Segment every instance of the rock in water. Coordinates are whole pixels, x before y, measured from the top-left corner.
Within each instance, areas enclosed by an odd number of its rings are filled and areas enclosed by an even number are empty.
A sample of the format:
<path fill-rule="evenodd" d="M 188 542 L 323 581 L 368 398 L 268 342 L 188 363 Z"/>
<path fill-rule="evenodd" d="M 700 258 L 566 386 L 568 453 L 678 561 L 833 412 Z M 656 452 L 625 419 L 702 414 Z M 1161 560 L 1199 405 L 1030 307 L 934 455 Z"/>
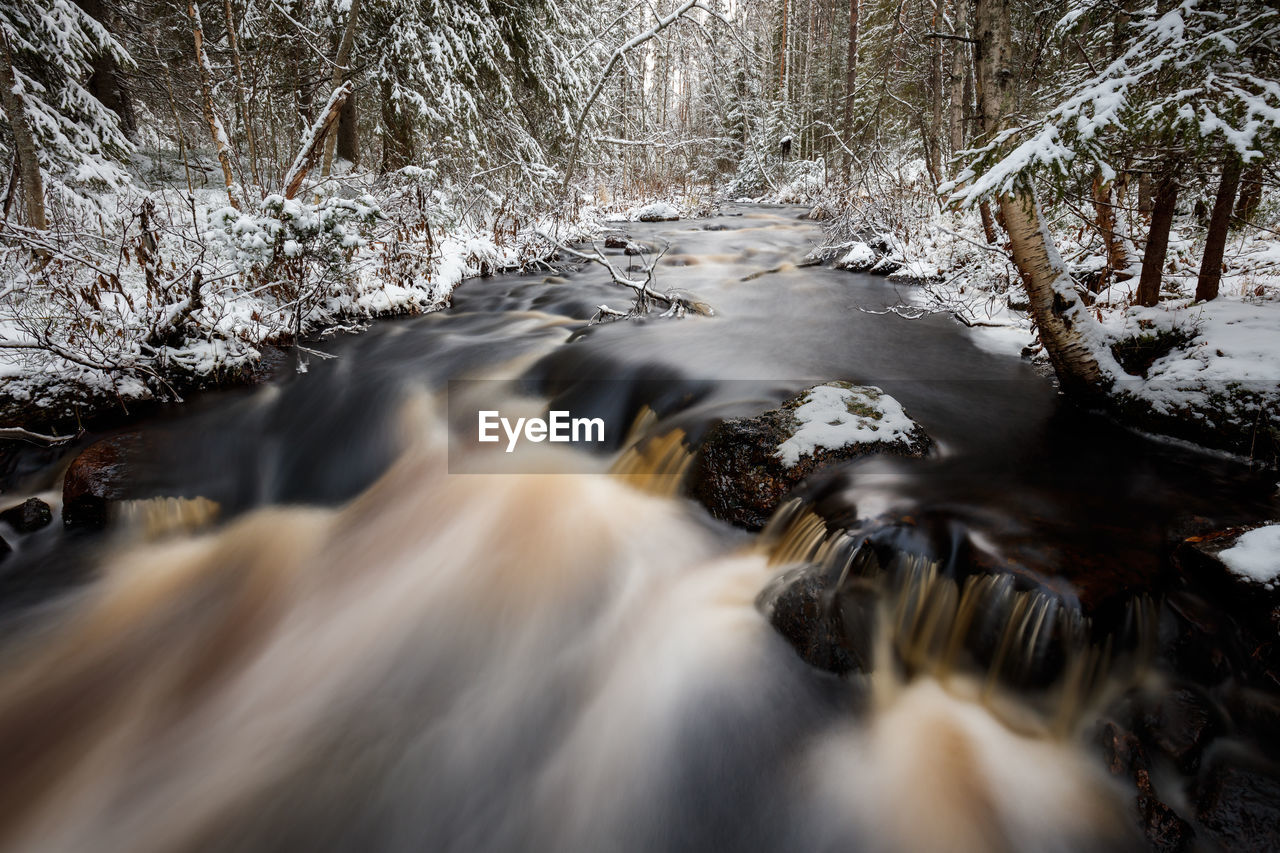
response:
<path fill-rule="evenodd" d="M 922 427 L 907 415 L 900 403 L 878 388 L 843 382 L 828 382 L 810 388 L 776 408 L 755 416 L 723 421 L 709 432 L 695 461 L 690 492 L 716 517 L 749 529 L 761 529 L 785 495 L 812 473 L 831 464 L 877 453 L 919 457 L 927 452 L 932 443 Z"/>
<path fill-rule="evenodd" d="M 138 433 L 125 433 L 98 441 L 81 452 L 72 463 L 65 476 L 63 494 L 63 522 L 67 529 L 99 530 L 107 525 L 109 503 L 136 496 L 130 493 L 127 485 L 130 468 L 146 453 L 144 438 Z"/>
<path fill-rule="evenodd" d="M 630 243 L 625 236 L 617 234 L 610 234 L 605 237 L 604 242 L 605 249 L 626 249 Z"/>
<path fill-rule="evenodd" d="M 52 520 L 52 511 L 48 504 L 38 498 L 33 497 L 20 504 L 0 512 L 0 521 L 9 524 L 16 532 L 24 534 L 33 532 L 47 526 Z"/>
<path fill-rule="evenodd" d="M 656 202 L 640 209 L 636 214 L 640 222 L 660 222 L 675 221 L 680 219 L 680 211 L 672 204 L 665 202 Z"/>
<path fill-rule="evenodd" d="M 1280 778 L 1274 767 L 1242 765 L 1234 761 L 1223 760 L 1214 763 L 1203 772 L 1192 794 L 1199 820 L 1226 850 L 1280 850 Z"/>

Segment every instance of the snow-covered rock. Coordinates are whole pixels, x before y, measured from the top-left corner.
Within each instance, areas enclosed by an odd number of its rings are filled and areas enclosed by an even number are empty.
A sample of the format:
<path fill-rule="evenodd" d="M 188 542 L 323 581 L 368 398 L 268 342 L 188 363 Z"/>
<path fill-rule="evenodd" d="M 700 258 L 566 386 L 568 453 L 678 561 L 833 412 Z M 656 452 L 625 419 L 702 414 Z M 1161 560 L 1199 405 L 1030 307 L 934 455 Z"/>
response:
<path fill-rule="evenodd" d="M 690 484 L 691 493 L 717 517 L 751 529 L 762 527 L 783 498 L 807 476 L 831 464 L 877 453 L 921 457 L 932 444 L 922 427 L 907 414 L 899 402 L 878 388 L 843 382 L 830 382 L 811 387 L 777 407 L 755 416 L 725 420 L 711 430 L 700 449 Z"/>
<path fill-rule="evenodd" d="M 837 262 L 836 266 L 852 271 L 867 271 L 877 262 L 877 253 L 865 242 L 857 241 L 852 244 L 849 249 Z"/>
<path fill-rule="evenodd" d="M 899 283 L 910 283 L 921 284 L 941 280 L 941 276 L 937 265 L 923 261 L 909 261 L 889 274 L 889 280 Z"/>
<path fill-rule="evenodd" d="M 1238 537 L 1231 546 L 1219 552 L 1218 557 L 1228 569 L 1238 576 L 1248 581 L 1264 584 L 1270 589 L 1280 576 L 1280 524 L 1273 524 L 1247 531 Z"/>
<path fill-rule="evenodd" d="M 655 202 L 639 208 L 634 212 L 634 218 L 643 222 L 658 222 L 675 221 L 681 219 L 681 212 L 676 206 L 668 202 Z"/>

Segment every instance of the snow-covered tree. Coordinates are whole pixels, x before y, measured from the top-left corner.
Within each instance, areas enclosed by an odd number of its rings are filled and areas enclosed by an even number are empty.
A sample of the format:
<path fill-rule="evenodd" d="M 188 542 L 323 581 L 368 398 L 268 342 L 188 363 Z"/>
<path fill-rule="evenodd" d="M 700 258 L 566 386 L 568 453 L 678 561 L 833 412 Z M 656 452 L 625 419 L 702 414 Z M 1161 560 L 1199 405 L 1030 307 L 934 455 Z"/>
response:
<path fill-rule="evenodd" d="M 69 0 L 6 0 L 0 4 L 0 75 L 6 91 L 0 102 L 4 123 L 0 137 L 0 156 L 16 164 L 26 198 L 29 219 L 33 218 L 41 183 L 45 193 L 63 204 L 80 205 L 92 202 L 91 190 L 121 187 L 129 178 L 119 163 L 133 147 L 123 133 L 119 117 L 99 101 L 86 87 L 97 58 L 109 55 L 119 66 L 131 65 L 129 54 L 102 25 Z M 36 182 L 25 137 L 30 136 L 42 180 Z"/>

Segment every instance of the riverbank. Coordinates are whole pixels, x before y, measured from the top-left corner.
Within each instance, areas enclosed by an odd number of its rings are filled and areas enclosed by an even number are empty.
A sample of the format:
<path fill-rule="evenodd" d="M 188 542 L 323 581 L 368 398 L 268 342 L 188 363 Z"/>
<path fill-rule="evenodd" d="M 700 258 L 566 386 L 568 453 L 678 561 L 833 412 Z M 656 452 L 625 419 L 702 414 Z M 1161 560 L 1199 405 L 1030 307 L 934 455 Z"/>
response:
<path fill-rule="evenodd" d="M 1151 308 L 1133 304 L 1140 264 L 1130 243 L 1134 266 L 1112 277 L 1104 276 L 1105 257 L 1095 235 L 1084 230 L 1058 240 L 1063 261 L 1092 317 L 1093 345 L 1111 381 L 1111 414 L 1132 427 L 1233 454 L 1270 468 L 1280 466 L 1280 238 L 1267 232 L 1234 233 L 1226 254 L 1219 296 L 1208 303 L 1193 300 L 1204 238 L 1193 222 L 1183 221 L 1173 230 L 1159 304 Z M 971 329 L 976 343 L 993 351 L 1021 355 L 1047 368 L 1049 363 L 1037 339 L 1020 279 L 1003 247 L 987 243 L 978 214 L 936 213 L 923 217 L 911 234 L 865 230 L 851 236 L 836 224 L 818 255 L 849 271 L 881 273 L 898 286 L 903 317 L 943 312 Z"/>

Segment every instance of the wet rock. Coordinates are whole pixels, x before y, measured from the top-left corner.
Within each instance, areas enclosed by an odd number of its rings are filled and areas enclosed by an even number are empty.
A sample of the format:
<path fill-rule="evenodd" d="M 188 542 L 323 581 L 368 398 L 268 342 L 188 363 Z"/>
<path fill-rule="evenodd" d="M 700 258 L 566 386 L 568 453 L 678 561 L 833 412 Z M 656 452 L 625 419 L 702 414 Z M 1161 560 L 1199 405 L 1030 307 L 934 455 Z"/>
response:
<path fill-rule="evenodd" d="M 1164 693 L 1144 717 L 1143 723 L 1151 743 L 1168 757 L 1184 772 L 1194 772 L 1198 767 L 1205 748 L 1223 728 L 1223 720 L 1211 701 L 1200 691 L 1191 687 L 1183 687 Z"/>
<path fill-rule="evenodd" d="M 1263 523 L 1231 527 L 1186 538 L 1180 548 L 1183 563 L 1212 576 L 1212 580 L 1246 585 L 1258 592 L 1259 588 L 1270 590 L 1274 588 L 1273 583 L 1254 577 L 1245 576 L 1229 567 L 1223 557 L 1224 552 L 1232 551 L 1239 544 L 1242 537 L 1255 530 L 1276 525 L 1280 522 Z M 1272 558 L 1276 569 L 1280 571 L 1280 553 L 1273 553 Z"/>
<path fill-rule="evenodd" d="M 610 234 L 605 237 L 604 243 L 605 249 L 625 249 L 630 245 L 630 241 L 624 236 L 616 234 Z"/>
<path fill-rule="evenodd" d="M 68 469 L 63 486 L 63 522 L 66 529 L 97 530 L 105 527 L 108 519 L 108 507 L 113 502 L 133 497 L 128 488 L 129 470 L 140 461 L 145 451 L 144 438 L 138 433 L 124 433 L 95 442 L 79 454 Z"/>
<path fill-rule="evenodd" d="M 18 533 L 26 534 L 41 529 L 52 522 L 52 511 L 48 504 L 38 498 L 33 497 L 18 505 L 0 512 L 0 522 L 6 523 Z"/>
<path fill-rule="evenodd" d="M 1158 796 L 1150 777 L 1150 761 L 1142 742 L 1136 734 L 1113 721 L 1103 723 L 1098 732 L 1097 741 L 1102 748 L 1107 768 L 1112 775 L 1129 780 L 1134 786 L 1133 808 L 1136 821 L 1152 849 L 1164 853 L 1180 853 L 1194 848 L 1195 831 L 1192 826 Z"/>
<path fill-rule="evenodd" d="M 1243 678 L 1250 683 L 1264 683 L 1273 688 L 1280 687 L 1280 591 L 1276 579 L 1265 580 L 1262 576 L 1245 577 L 1228 567 L 1221 556 L 1236 544 L 1244 534 L 1266 525 L 1248 525 L 1222 529 L 1205 535 L 1189 537 L 1173 550 L 1173 563 L 1179 574 L 1194 586 L 1197 593 L 1196 622 L 1217 624 L 1200 631 L 1211 647 L 1200 652 L 1201 656 L 1212 653 L 1222 660 L 1220 669 Z M 1280 559 L 1280 554 L 1256 552 L 1253 557 Z M 1187 653 L 1196 652 L 1187 643 Z"/>
<path fill-rule="evenodd" d="M 1189 823 L 1177 814 L 1175 810 L 1158 798 L 1151 784 L 1148 770 L 1140 770 L 1135 774 L 1138 793 L 1136 801 L 1143 831 L 1152 849 L 1161 853 L 1183 853 L 1194 848 L 1195 831 Z"/>
<path fill-rule="evenodd" d="M 625 246 L 624 253 L 628 256 L 639 256 L 645 253 L 646 247 L 640 244 L 629 242 Z"/>
<path fill-rule="evenodd" d="M 877 595 L 871 582 L 858 578 L 833 591 L 823 568 L 814 566 L 803 566 L 778 576 L 761 594 L 756 604 L 766 615 L 773 626 L 807 663 L 819 669 L 841 675 L 851 672 L 868 672 L 872 667 Z"/>
<path fill-rule="evenodd" d="M 714 516 L 749 529 L 762 528 L 783 498 L 805 478 L 828 465 L 879 453 L 919 457 L 927 452 L 932 442 L 921 427 L 908 417 L 896 400 L 876 388 L 835 382 L 811 387 L 775 409 L 750 417 L 725 420 L 709 430 L 692 469 L 690 494 L 705 505 Z"/>
<path fill-rule="evenodd" d="M 1228 850 L 1280 850 L 1280 778 L 1275 767 L 1258 765 L 1231 757 L 1223 757 L 1208 766 L 1197 783 L 1193 796 L 1199 822 Z"/>

